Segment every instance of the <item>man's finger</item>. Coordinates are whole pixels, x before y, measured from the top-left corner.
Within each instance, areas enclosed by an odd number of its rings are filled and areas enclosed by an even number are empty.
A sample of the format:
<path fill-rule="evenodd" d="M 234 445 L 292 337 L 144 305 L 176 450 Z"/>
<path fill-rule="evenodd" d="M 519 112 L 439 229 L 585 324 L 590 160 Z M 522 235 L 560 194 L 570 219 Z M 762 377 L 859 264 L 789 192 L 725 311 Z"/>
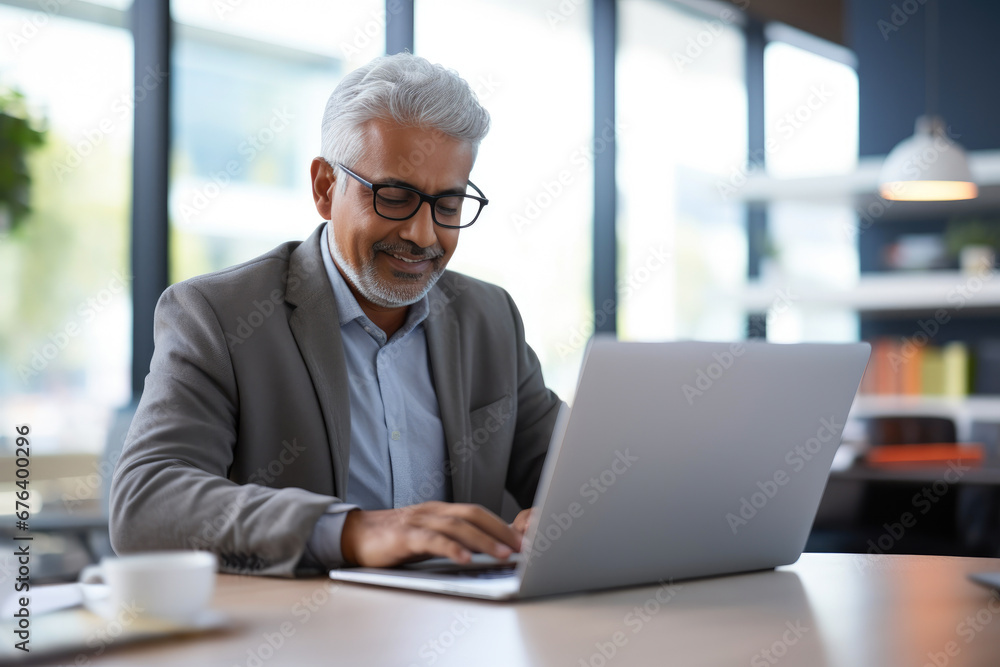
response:
<path fill-rule="evenodd" d="M 461 518 L 516 551 L 520 551 L 522 535 L 505 522 L 498 516 L 486 508 L 479 505 L 464 503 L 466 504 L 451 504 L 443 510 L 444 514 Z"/>
<path fill-rule="evenodd" d="M 468 563 L 471 558 L 471 552 L 460 543 L 439 532 L 428 529 L 417 533 L 415 543 L 411 545 L 412 550 L 419 553 L 424 553 L 434 556 L 440 556 L 448 558 L 458 563 Z"/>
<path fill-rule="evenodd" d="M 526 532 L 530 517 L 532 508 L 528 508 L 518 513 L 511 525 L 511 527 L 522 535 Z"/>
<path fill-rule="evenodd" d="M 446 536 L 472 551 L 489 554 L 501 559 L 508 557 L 512 553 L 512 548 L 498 541 L 475 525 L 462 518 L 454 516 L 428 515 L 421 518 L 421 526 Z"/>

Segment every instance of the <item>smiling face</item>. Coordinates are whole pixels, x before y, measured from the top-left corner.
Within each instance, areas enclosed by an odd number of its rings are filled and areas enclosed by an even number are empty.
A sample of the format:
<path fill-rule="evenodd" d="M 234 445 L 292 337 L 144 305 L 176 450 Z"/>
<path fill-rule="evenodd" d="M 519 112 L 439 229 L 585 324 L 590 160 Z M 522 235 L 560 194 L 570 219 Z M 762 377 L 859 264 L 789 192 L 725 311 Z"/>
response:
<path fill-rule="evenodd" d="M 407 220 L 395 221 L 381 217 L 374 211 L 372 191 L 340 169 L 334 169 L 321 159 L 313 161 L 313 187 L 317 210 L 330 221 L 330 245 L 335 263 L 365 311 L 373 307 L 377 310 L 402 308 L 417 301 L 427 293 L 443 272 L 457 245 L 459 230 L 442 228 L 433 222 L 430 205 L 423 202 L 416 214 Z M 409 186 L 428 194 L 465 191 L 474 158 L 473 146 L 433 130 L 401 126 L 389 121 L 371 121 L 366 127 L 363 157 L 347 168 L 372 183 L 392 183 Z M 338 185 L 340 179 L 346 179 L 346 189 L 341 191 Z"/>

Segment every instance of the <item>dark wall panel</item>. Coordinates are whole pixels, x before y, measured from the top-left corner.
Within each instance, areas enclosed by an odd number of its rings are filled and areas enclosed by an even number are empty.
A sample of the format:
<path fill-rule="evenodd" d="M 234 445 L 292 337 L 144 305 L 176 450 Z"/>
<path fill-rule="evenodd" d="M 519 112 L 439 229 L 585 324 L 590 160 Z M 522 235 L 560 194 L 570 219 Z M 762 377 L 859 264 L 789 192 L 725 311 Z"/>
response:
<path fill-rule="evenodd" d="M 847 45 L 857 53 L 860 94 L 860 154 L 865 155 L 886 154 L 901 140 L 913 133 L 913 121 L 925 110 L 925 76 L 924 51 L 926 4 L 917 0 L 850 0 L 847 9 Z M 939 0 L 940 68 L 939 111 L 968 150 L 1000 149 L 1000 124 L 997 120 L 1000 96 L 996 63 L 1000 62 L 1000 4 L 978 0 Z"/>

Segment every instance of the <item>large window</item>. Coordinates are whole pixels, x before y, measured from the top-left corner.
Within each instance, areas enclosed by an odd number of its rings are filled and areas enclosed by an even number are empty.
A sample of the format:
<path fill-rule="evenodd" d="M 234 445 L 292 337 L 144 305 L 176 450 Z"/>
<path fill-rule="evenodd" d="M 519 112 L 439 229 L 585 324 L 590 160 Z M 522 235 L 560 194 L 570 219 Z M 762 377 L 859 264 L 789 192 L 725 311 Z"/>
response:
<path fill-rule="evenodd" d="M 479 222 L 462 234 L 451 268 L 500 285 L 510 292 L 523 316 L 528 341 L 541 359 L 547 384 L 565 398 L 572 397 L 583 350 L 594 328 L 591 289 L 591 232 L 593 220 L 593 138 L 593 57 L 589 2 L 482 0 L 471 13 L 467 2 L 441 0 L 416 4 L 414 53 L 457 70 L 474 88 L 491 115 L 493 127 L 481 147 L 472 178 L 490 200 Z"/>
<path fill-rule="evenodd" d="M 658 0 L 623 0 L 619 3 L 620 23 L 617 63 L 618 171 L 619 194 L 618 237 L 618 323 L 620 338 L 651 340 L 686 338 L 729 340 L 745 335 L 744 315 L 737 304 L 716 298 L 717 293 L 743 285 L 746 279 L 746 237 L 742 205 L 736 197 L 719 197 L 735 170 L 744 168 L 747 142 L 747 104 L 743 70 L 744 42 L 736 9 L 723 8 L 718 15 L 699 15 Z"/>
<path fill-rule="evenodd" d="M 550 385 L 569 400 L 595 318 L 614 318 L 624 339 L 739 339 L 747 334 L 747 310 L 738 297 L 749 273 L 745 210 L 739 190 L 748 172 L 744 21 L 737 8 L 719 2 L 700 5 L 654 0 L 618 0 L 616 124 L 594 129 L 593 9 L 589 2 L 553 0 L 436 0 L 415 3 L 414 52 L 455 69 L 471 83 L 492 115 L 493 128 L 481 147 L 473 178 L 491 200 L 479 223 L 463 233 L 452 268 L 498 284 L 513 294 Z M 7 421 L 34 421 L 39 450 L 101 450 L 110 410 L 129 400 L 130 300 L 128 245 L 132 111 L 145 94 L 134 85 L 126 0 L 64 1 L 55 15 L 0 5 L 0 29 L 23 40 L 8 39 L 0 66 L 0 85 L 18 88 L 49 129 L 46 145 L 32 157 L 34 213 L 19 232 L 0 237 L 0 387 Z M 383 0 L 313 0 L 221 2 L 174 0 L 170 207 L 170 282 L 243 262 L 287 240 L 304 238 L 321 222 L 312 205 L 308 164 L 319 151 L 321 117 L 327 97 L 345 73 L 385 51 L 387 5 Z M 767 177 L 843 174 L 855 168 L 857 152 L 857 78 L 847 59 L 820 53 L 791 32 L 770 28 L 765 60 L 766 100 Z M 856 279 L 857 261 L 846 208 L 779 202 L 771 206 L 761 284 L 841 286 Z M 592 294 L 594 163 L 617 140 L 617 305 L 612 312 L 595 312 Z M 806 312 L 804 304 L 793 304 L 767 325 L 771 340 L 848 339 L 857 335 L 853 314 L 833 311 Z"/>
<path fill-rule="evenodd" d="M 858 152 L 858 82 L 849 52 L 785 28 L 769 31 L 774 40 L 765 49 L 765 126 L 767 175 L 775 179 L 846 176 L 856 169 Z M 771 308 L 767 314 L 767 339 L 779 342 L 822 341 L 840 342 L 858 340 L 857 315 L 848 309 L 816 305 L 802 295 L 821 290 L 851 287 L 857 280 L 859 269 L 855 235 L 855 212 L 844 202 L 823 203 L 778 199 L 769 206 L 769 235 L 760 280 L 784 296 L 780 308 Z M 826 52 L 820 53 L 781 40 L 782 36 Z"/>
<path fill-rule="evenodd" d="M 126 29 L 66 18 L 74 13 L 74 3 L 52 3 L 51 10 L 27 10 L 0 5 L 0 31 L 4 36 L 0 61 L 0 88 L 18 90 L 24 94 L 28 113 L 47 125 L 45 144 L 30 156 L 32 212 L 15 231 L 0 230 L 0 421 L 7 426 L 0 439 L 12 453 L 11 424 L 30 423 L 32 430 L 32 453 L 40 455 L 57 451 L 97 452 L 102 449 L 112 411 L 130 399 L 131 295 L 128 254 L 133 107 L 142 103 L 146 90 L 133 84 L 131 33 Z M 101 15 L 123 19 L 121 11 Z M 159 85 L 154 75 L 147 85 Z"/>
<path fill-rule="evenodd" d="M 303 240 L 321 221 L 313 206 L 309 175 L 310 161 L 320 153 L 321 120 L 326 100 L 344 73 L 385 52 L 385 3 L 378 0 L 359 0 L 351 3 L 302 0 L 281 3 L 280 13 L 302 20 L 274 20 L 276 5 L 268 2 L 208 3 L 195 0 L 172 0 L 172 14 L 178 25 L 173 58 L 174 74 L 172 173 L 170 196 L 172 282 L 248 260 L 288 240 Z"/>

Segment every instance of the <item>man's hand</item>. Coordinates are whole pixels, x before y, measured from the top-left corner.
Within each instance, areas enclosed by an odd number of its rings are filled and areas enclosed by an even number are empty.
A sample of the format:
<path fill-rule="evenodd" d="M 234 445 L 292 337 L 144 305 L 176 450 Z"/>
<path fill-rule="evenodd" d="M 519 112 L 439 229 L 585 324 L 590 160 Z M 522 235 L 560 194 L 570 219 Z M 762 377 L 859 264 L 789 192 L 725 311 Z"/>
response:
<path fill-rule="evenodd" d="M 510 526 L 521 536 L 525 534 L 531 514 L 533 508 L 528 508 L 519 512 Z"/>
<path fill-rule="evenodd" d="M 398 509 L 368 511 L 351 509 L 346 516 L 341 537 L 342 556 L 350 563 L 371 567 L 387 567 L 436 556 L 447 557 L 459 563 L 468 563 L 472 552 L 487 553 L 504 560 L 514 551 L 520 550 L 523 531 L 517 531 L 518 520 L 509 526 L 494 513 L 477 504 L 431 501 Z"/>

